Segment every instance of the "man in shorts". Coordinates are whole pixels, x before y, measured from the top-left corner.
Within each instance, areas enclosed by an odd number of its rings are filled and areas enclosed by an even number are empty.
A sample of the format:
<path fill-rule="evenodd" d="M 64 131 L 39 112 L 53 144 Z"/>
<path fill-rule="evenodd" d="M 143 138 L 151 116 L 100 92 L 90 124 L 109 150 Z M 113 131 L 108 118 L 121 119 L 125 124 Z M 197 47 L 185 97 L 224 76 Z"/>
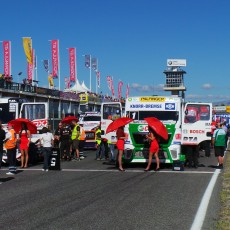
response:
<path fill-rule="evenodd" d="M 222 127 L 220 123 L 221 122 L 217 122 L 217 128 L 214 132 L 212 138 L 212 143 L 214 147 L 215 155 L 217 158 L 219 164 L 218 167 L 219 169 L 223 169 L 223 165 L 224 157 L 225 147 L 226 133 L 224 129 Z"/>

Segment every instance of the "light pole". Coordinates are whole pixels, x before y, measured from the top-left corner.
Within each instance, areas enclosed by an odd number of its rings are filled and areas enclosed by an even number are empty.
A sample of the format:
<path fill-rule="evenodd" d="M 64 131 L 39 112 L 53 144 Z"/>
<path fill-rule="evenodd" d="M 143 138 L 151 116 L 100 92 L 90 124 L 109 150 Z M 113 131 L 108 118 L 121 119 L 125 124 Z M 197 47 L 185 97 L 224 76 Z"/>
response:
<path fill-rule="evenodd" d="M 18 75 L 18 89 L 19 91 L 21 87 L 20 86 L 20 76 L 22 73 L 23 72 L 19 72 Z"/>

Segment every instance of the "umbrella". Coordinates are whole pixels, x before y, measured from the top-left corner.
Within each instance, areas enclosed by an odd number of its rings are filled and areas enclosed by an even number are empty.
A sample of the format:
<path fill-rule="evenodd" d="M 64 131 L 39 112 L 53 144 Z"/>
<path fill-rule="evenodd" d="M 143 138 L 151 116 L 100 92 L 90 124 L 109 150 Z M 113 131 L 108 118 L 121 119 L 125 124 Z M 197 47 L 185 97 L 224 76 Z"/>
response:
<path fill-rule="evenodd" d="M 21 131 L 22 127 L 22 123 L 25 123 L 27 127 L 27 128 L 30 132 L 32 134 L 36 134 L 37 132 L 37 126 L 31 121 L 27 119 L 21 118 L 17 118 L 19 119 L 11 120 L 9 123 L 13 126 L 16 133 L 19 133 Z"/>
<path fill-rule="evenodd" d="M 107 133 L 111 132 L 119 128 L 120 127 L 124 126 L 133 121 L 133 119 L 131 118 L 125 117 L 121 117 L 123 118 L 119 118 L 115 120 L 111 123 L 109 125 L 106 130 L 106 134 Z"/>
<path fill-rule="evenodd" d="M 167 140 L 168 138 L 168 132 L 166 128 L 162 122 L 156 118 L 154 117 L 147 117 L 149 118 L 144 118 L 150 127 L 160 136 L 164 139 Z"/>
<path fill-rule="evenodd" d="M 62 123 L 69 124 L 74 120 L 78 122 L 78 118 L 74 116 L 68 116 L 64 118 L 61 122 Z"/>

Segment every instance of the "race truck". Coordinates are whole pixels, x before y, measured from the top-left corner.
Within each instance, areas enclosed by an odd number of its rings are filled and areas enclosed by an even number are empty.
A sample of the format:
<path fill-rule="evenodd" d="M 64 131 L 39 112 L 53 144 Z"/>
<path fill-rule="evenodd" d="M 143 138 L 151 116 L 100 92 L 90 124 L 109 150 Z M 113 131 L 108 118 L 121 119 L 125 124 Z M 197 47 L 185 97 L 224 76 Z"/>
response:
<path fill-rule="evenodd" d="M 212 112 L 212 103 L 184 103 L 184 101 L 181 97 L 175 96 L 141 96 L 139 97 L 130 97 L 126 99 L 125 110 L 126 116 L 134 119 L 134 121 L 125 126 L 125 131 L 127 138 L 125 142 L 124 162 L 128 163 L 143 162 L 148 162 L 149 143 L 146 139 L 146 134 L 148 134 L 148 125 L 143 118 L 152 117 L 158 118 L 166 127 L 168 132 L 168 140 L 160 139 L 159 146 L 160 146 L 159 157 L 162 163 L 184 162 L 186 153 L 190 153 L 201 146 L 206 146 L 205 151 L 210 151 L 211 132 Z M 155 158 L 151 161 L 155 162 Z"/>
<path fill-rule="evenodd" d="M 101 114 L 98 112 L 85 112 L 85 113 L 80 115 L 79 121 L 83 123 L 83 127 L 85 131 L 86 137 L 85 145 L 84 148 L 89 148 L 96 149 L 96 137 L 95 133 L 96 127 L 100 124 L 101 120 Z"/>
<path fill-rule="evenodd" d="M 13 98 L 8 97 L 4 98 L 0 98 L 0 119 L 2 123 L 2 125 L 5 131 L 7 130 L 6 128 L 8 123 L 12 120 L 19 118 L 25 118 L 32 121 L 37 127 L 38 131 L 39 132 L 43 127 L 48 125 L 48 103 L 42 102 L 29 102 L 25 99 L 21 98 Z M 39 134 L 32 134 L 31 137 L 32 142 L 34 142 L 39 138 Z M 6 152 L 4 149 L 3 156 L 2 162 L 6 162 L 7 159 Z M 21 154 L 18 148 L 17 150 L 17 154 L 16 156 L 17 160 L 20 160 Z"/>

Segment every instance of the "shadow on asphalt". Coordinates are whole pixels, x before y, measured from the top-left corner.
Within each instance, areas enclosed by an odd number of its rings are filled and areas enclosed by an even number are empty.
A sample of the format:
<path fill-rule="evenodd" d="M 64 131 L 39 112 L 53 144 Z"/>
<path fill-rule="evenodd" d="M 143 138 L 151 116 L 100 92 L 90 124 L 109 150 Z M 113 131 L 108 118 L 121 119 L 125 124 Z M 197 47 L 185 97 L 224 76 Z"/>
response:
<path fill-rule="evenodd" d="M 12 180 L 16 178 L 12 177 L 8 177 L 6 178 L 0 178 L 0 183 L 6 182 Z"/>

